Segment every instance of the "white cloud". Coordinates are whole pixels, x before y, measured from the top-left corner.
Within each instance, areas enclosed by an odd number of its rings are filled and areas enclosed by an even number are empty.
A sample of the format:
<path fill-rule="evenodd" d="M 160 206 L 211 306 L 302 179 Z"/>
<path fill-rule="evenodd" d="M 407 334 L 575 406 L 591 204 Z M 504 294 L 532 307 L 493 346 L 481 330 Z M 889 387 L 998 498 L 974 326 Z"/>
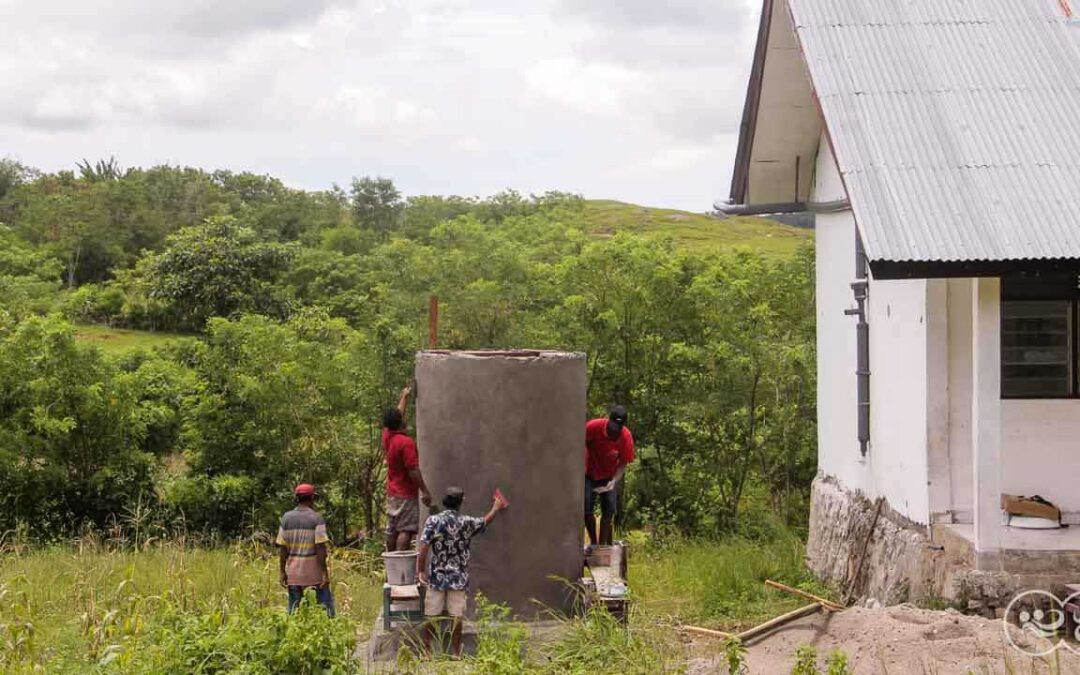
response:
<path fill-rule="evenodd" d="M 532 89 L 539 95 L 583 114 L 601 116 L 611 116 L 625 114 L 629 98 L 644 84 L 642 75 L 634 71 L 614 64 L 600 63 L 585 63 L 572 59 L 547 59 L 535 63 L 526 73 L 526 79 Z"/>
<path fill-rule="evenodd" d="M 124 166 L 168 162 L 272 172 L 296 186 L 321 187 L 364 174 L 392 175 L 404 191 L 482 194 L 509 187 L 525 190 L 563 189 L 598 196 L 704 209 L 726 186 L 751 50 L 758 0 L 531 0 L 191 0 L 180 4 L 139 0 L 0 0 L 0 42 L 6 46 L 0 65 L 0 151 L 49 170 L 70 167 L 76 160 L 116 154 Z"/>

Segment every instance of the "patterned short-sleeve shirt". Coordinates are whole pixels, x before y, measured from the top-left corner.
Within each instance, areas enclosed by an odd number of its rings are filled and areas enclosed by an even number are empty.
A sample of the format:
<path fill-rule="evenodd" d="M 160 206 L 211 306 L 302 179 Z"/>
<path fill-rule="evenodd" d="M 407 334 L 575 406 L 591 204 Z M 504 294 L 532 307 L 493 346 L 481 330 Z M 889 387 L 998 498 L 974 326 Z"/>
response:
<path fill-rule="evenodd" d="M 316 545 L 329 542 L 325 522 L 321 515 L 309 507 L 301 505 L 283 515 L 276 541 L 278 545 L 287 549 L 288 557 L 286 568 L 287 584 L 293 586 L 316 586 L 322 583 L 322 570 L 316 555 Z"/>
<path fill-rule="evenodd" d="M 425 523 L 420 541 L 430 547 L 429 586 L 435 590 L 465 590 L 468 584 L 468 566 L 471 554 L 470 549 L 471 538 L 484 530 L 485 524 L 483 518 L 462 515 L 451 508 L 429 517 Z"/>

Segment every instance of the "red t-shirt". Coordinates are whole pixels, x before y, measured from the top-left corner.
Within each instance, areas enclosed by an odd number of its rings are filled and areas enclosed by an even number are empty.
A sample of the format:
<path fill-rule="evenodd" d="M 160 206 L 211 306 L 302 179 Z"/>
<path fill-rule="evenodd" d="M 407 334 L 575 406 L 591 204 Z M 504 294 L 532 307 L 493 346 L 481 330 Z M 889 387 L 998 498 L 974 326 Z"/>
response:
<path fill-rule="evenodd" d="M 414 499 L 418 498 L 418 487 L 408 475 L 408 470 L 419 469 L 419 459 L 415 441 L 402 431 L 394 431 L 384 428 L 382 435 L 382 443 L 386 455 L 387 469 L 387 483 L 386 490 L 388 495 L 401 498 Z"/>
<path fill-rule="evenodd" d="M 585 456 L 586 476 L 593 480 L 606 480 L 614 476 L 620 462 L 627 464 L 631 463 L 635 459 L 633 438 L 629 429 L 624 426 L 619 438 L 613 441 L 608 438 L 606 429 L 608 418 L 598 418 L 586 422 L 586 451 Z"/>

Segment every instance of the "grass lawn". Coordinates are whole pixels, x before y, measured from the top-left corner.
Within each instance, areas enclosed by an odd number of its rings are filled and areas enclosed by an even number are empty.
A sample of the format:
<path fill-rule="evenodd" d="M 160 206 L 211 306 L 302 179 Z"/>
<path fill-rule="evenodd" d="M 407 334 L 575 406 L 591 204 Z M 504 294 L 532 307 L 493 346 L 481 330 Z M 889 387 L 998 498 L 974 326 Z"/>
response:
<path fill-rule="evenodd" d="M 107 353 L 115 354 L 140 349 L 147 349 L 179 339 L 187 339 L 192 336 L 172 333 L 143 331 L 115 328 L 98 325 L 77 325 L 75 329 L 76 339 L 98 346 Z"/>
<path fill-rule="evenodd" d="M 277 583 L 277 560 L 271 548 L 248 543 L 213 549 L 190 548 L 171 541 L 145 545 L 143 550 L 113 550 L 99 543 L 32 548 L 8 546 L 0 559 L 0 668 L 5 672 L 155 672 L 192 660 L 218 666 L 201 670 L 192 662 L 190 672 L 229 672 L 225 665 L 281 651 L 280 643 L 291 640 L 283 614 L 285 595 Z M 656 547 L 641 536 L 632 538 L 630 585 L 635 599 L 629 633 L 602 616 L 569 621 L 562 638 L 534 657 L 536 672 L 677 672 L 685 656 L 673 626 L 689 623 L 729 630 L 747 626 L 805 603 L 766 588 L 761 581 L 771 578 L 821 593 L 802 566 L 802 544 L 795 537 L 781 537 L 769 543 L 691 541 Z M 312 645 L 353 644 L 371 628 L 380 608 L 381 564 L 376 554 L 342 549 L 334 552 L 333 574 L 339 618 L 332 623 L 317 613 L 304 620 L 303 639 Z M 503 632 L 489 641 L 464 672 L 512 672 L 487 668 L 484 660 L 516 659 L 521 652 Z"/>
<path fill-rule="evenodd" d="M 737 246 L 746 246 L 771 255 L 790 255 L 801 245 L 812 240 L 813 232 L 807 229 L 792 227 L 759 217 L 733 217 L 721 220 L 704 214 L 667 209 L 651 208 L 611 200 L 587 200 L 585 206 L 586 229 L 595 236 L 607 236 L 623 230 L 646 235 L 673 237 L 690 250 L 700 253 L 722 252 Z"/>

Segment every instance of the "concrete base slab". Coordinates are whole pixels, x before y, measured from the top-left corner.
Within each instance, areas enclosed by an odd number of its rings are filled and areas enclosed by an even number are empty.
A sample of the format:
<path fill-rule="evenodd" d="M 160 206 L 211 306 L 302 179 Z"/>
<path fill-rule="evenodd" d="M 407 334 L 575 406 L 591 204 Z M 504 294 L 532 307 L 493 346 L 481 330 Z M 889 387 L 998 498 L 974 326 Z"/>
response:
<path fill-rule="evenodd" d="M 355 654 L 356 658 L 364 660 L 367 667 L 365 672 L 394 672 L 402 649 L 406 648 L 418 655 L 423 654 L 421 625 L 397 623 L 388 631 L 384 627 L 383 618 L 381 614 L 376 619 L 372 630 L 367 640 L 359 643 Z M 562 635 L 566 623 L 556 620 L 521 622 L 527 632 L 526 642 L 533 646 L 556 640 Z M 463 626 L 462 640 L 463 650 L 466 655 L 475 654 L 477 642 L 478 627 L 476 623 L 466 620 Z M 442 654 L 436 644 L 436 652 Z M 448 634 L 444 640 L 450 640 Z"/>

